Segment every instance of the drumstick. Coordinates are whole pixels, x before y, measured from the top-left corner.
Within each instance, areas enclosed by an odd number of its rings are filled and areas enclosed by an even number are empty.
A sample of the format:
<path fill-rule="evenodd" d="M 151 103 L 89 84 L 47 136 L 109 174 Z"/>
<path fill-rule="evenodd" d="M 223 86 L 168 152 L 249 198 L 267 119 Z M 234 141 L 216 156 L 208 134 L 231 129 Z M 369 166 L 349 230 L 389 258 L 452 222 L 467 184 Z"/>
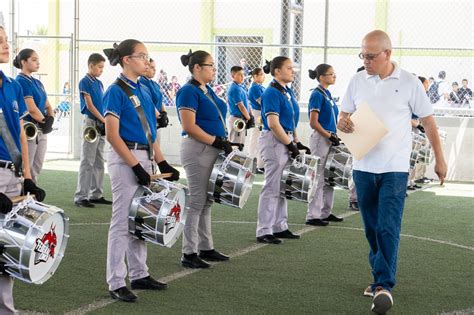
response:
<path fill-rule="evenodd" d="M 158 174 L 150 175 L 150 179 L 153 180 L 169 178 L 174 174 L 171 173 L 161 173 L 163 174 Z"/>
<path fill-rule="evenodd" d="M 29 194 L 31 195 L 17 196 L 10 198 L 13 204 L 17 204 L 25 200 L 30 197 L 35 198 L 35 195 L 33 194 Z"/>

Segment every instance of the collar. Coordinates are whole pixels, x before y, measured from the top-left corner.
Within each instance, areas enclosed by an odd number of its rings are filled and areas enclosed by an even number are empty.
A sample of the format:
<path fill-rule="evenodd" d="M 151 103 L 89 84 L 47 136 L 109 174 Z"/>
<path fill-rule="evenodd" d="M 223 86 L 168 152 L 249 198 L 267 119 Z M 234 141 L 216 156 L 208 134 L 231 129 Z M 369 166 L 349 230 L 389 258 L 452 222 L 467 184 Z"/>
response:
<path fill-rule="evenodd" d="M 1 77 L 3 82 L 5 82 L 5 81 L 10 83 L 12 82 L 10 78 L 4 74 L 4 72 L 0 70 L 0 77 Z"/>
<path fill-rule="evenodd" d="M 141 76 L 140 78 L 148 82 L 148 81 L 152 81 L 152 79 L 150 79 L 145 76 Z"/>
<path fill-rule="evenodd" d="M 397 63 L 393 61 L 391 62 L 394 67 L 394 68 L 391 74 L 387 77 L 384 79 L 389 79 L 391 78 L 398 79 L 400 78 L 401 70 Z M 381 77 L 377 74 L 372 75 L 368 74 L 366 70 L 366 79 L 375 78 L 379 78 Z"/>
<path fill-rule="evenodd" d="M 139 81 L 137 81 L 137 83 L 134 82 L 130 80 L 121 73 L 119 77 L 119 79 L 120 79 L 126 83 L 130 88 L 135 89 L 138 87 L 139 87 Z"/>
<path fill-rule="evenodd" d="M 97 80 L 98 79 L 88 73 L 86 73 L 86 77 L 93 82 Z"/>
<path fill-rule="evenodd" d="M 30 81 L 31 82 L 33 82 L 33 77 L 27 75 L 23 73 L 19 73 L 18 75 Z"/>
<path fill-rule="evenodd" d="M 279 90 L 283 93 L 287 93 L 289 92 L 289 88 L 285 85 L 286 86 L 283 86 L 278 82 L 274 79 L 273 81 L 272 79 L 271 86 L 272 86 L 278 89 Z"/>

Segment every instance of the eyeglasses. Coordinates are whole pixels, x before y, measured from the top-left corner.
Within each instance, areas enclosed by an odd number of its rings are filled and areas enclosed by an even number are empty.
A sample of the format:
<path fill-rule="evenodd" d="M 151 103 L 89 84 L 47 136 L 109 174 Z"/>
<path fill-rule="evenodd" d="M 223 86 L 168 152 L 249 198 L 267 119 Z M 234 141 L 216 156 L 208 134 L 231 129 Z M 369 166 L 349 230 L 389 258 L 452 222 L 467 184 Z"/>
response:
<path fill-rule="evenodd" d="M 213 68 L 211 69 L 216 69 L 215 64 L 199 64 L 201 67 L 206 66 Z"/>
<path fill-rule="evenodd" d="M 375 54 L 364 54 L 361 52 L 358 56 L 359 58 L 363 60 L 365 59 L 370 61 L 375 59 L 377 57 L 382 53 L 386 51 L 387 50 L 384 50 L 380 52 Z"/>
<path fill-rule="evenodd" d="M 138 55 L 129 55 L 128 57 L 132 58 L 136 58 L 140 59 L 144 61 L 150 62 L 151 59 L 149 55 L 144 54 L 140 54 Z"/>
<path fill-rule="evenodd" d="M 336 73 L 330 73 L 326 74 L 322 74 L 322 76 L 331 76 L 336 77 Z"/>

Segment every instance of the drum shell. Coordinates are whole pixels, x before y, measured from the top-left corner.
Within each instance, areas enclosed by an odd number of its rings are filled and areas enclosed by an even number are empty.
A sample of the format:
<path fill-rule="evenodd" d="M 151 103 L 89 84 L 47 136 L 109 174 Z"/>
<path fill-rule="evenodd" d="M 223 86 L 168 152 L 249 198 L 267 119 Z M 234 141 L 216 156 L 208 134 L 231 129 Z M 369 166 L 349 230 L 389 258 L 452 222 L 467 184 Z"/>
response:
<path fill-rule="evenodd" d="M 342 144 L 338 146 L 332 146 L 328 155 L 325 166 L 324 171 L 324 175 L 326 184 L 331 185 L 335 185 L 343 189 L 349 189 L 349 183 L 352 177 L 352 156 L 349 150 Z"/>
<path fill-rule="evenodd" d="M 310 203 L 314 197 L 315 190 L 319 175 L 317 169 L 320 162 L 320 158 L 316 156 L 304 155 L 304 161 L 303 165 L 297 165 L 299 162 L 289 161 L 283 170 L 282 177 L 280 183 L 280 190 L 282 197 L 292 200 Z"/>

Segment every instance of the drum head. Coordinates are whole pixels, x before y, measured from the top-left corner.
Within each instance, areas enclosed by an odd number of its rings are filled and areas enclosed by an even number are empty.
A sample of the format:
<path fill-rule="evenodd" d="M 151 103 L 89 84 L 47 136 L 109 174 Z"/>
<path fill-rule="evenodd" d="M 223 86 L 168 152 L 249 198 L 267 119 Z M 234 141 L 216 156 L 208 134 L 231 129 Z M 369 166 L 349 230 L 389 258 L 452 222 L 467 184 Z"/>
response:
<path fill-rule="evenodd" d="M 162 238 L 161 246 L 172 247 L 182 233 L 187 215 L 187 193 L 186 189 L 182 188 L 174 191 L 175 193 L 171 202 L 166 201 L 160 211 L 157 227 Z"/>
<path fill-rule="evenodd" d="M 51 277 L 54 272 L 57 268 L 62 258 L 67 240 L 65 236 L 67 233 L 67 229 L 64 216 L 61 212 L 56 212 L 49 215 L 38 227 L 38 229 L 31 229 L 27 238 L 28 242 L 33 247 L 28 262 L 30 280 L 34 283 L 42 283 Z"/>

